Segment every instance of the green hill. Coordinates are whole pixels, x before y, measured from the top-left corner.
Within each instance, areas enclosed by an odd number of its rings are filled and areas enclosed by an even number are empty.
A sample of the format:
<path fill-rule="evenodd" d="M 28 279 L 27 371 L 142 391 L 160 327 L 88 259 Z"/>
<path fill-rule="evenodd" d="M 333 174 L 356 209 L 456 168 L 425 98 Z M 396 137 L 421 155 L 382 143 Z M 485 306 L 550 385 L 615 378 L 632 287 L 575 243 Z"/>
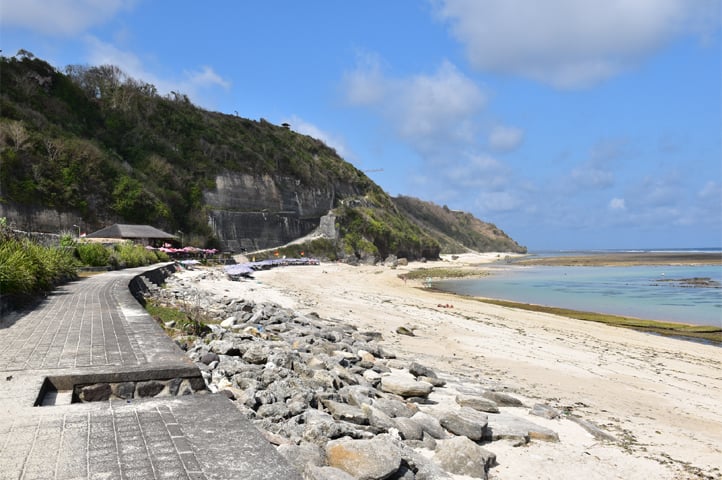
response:
<path fill-rule="evenodd" d="M 89 232 L 112 223 L 150 224 L 170 232 L 182 231 L 187 242 L 224 248 L 268 248 L 305 235 L 317 228 L 325 214 L 332 213 L 339 236 L 330 245 L 339 256 L 382 257 L 391 254 L 413 258 L 436 258 L 449 231 L 413 219 L 407 204 L 403 208 L 360 171 L 320 141 L 263 120 L 257 121 L 198 108 L 182 93 L 160 95 L 152 85 L 130 78 L 114 66 L 69 66 L 62 72 L 25 51 L 13 57 L 0 57 L 0 213 L 23 229 L 59 231 L 80 223 Z M 454 237 L 462 244 L 475 235 Z M 470 248 L 485 244 L 477 240 Z"/>

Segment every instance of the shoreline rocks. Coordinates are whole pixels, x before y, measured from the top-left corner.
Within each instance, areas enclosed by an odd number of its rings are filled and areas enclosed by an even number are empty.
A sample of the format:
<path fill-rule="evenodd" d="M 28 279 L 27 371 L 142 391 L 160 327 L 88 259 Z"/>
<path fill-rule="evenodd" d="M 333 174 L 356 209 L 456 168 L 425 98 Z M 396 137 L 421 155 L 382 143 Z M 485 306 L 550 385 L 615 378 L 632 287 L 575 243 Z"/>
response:
<path fill-rule="evenodd" d="M 196 301 L 196 307 L 215 317 L 219 323 L 209 325 L 210 332 L 183 346 L 200 370 L 210 392 L 223 392 L 306 479 L 402 479 L 415 480 L 450 478 L 449 474 L 461 474 L 486 479 L 496 460 L 493 450 L 495 440 L 505 438 L 522 445 L 532 440 L 558 441 L 557 433 L 506 411 L 524 407 L 522 401 L 511 395 L 485 387 L 478 382 L 471 389 L 467 380 L 436 372 L 419 362 L 401 360 L 379 343 L 383 338 L 383 332 L 359 331 L 356 327 L 312 314 L 305 314 L 270 303 L 200 294 L 189 284 L 171 276 L 165 288 L 151 288 L 147 295 L 160 304 L 182 306 Z"/>

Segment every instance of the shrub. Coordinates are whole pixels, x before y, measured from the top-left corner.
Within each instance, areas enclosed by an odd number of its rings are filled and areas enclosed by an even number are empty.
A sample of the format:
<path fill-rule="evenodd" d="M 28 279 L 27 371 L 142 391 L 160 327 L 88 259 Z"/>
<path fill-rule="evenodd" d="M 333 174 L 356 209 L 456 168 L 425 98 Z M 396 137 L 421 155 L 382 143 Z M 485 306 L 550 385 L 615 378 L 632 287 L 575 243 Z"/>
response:
<path fill-rule="evenodd" d="M 76 278 L 76 271 L 77 265 L 73 257 L 71 249 L 54 247 L 48 248 L 27 240 L 9 239 L 0 242 L 0 292 L 7 295 L 27 296 L 51 290 L 54 286 L 65 281 Z"/>
<path fill-rule="evenodd" d="M 167 260 L 167 255 L 162 255 L 166 260 L 162 260 L 154 251 L 146 249 L 145 247 L 128 242 L 124 242 L 115 245 L 113 254 L 111 256 L 110 263 L 117 268 L 131 268 L 148 265 Z"/>
<path fill-rule="evenodd" d="M 110 260 L 111 252 L 108 248 L 100 244 L 94 243 L 81 243 L 76 246 L 76 250 L 78 257 L 83 264 L 88 266 L 97 267 L 108 265 Z"/>

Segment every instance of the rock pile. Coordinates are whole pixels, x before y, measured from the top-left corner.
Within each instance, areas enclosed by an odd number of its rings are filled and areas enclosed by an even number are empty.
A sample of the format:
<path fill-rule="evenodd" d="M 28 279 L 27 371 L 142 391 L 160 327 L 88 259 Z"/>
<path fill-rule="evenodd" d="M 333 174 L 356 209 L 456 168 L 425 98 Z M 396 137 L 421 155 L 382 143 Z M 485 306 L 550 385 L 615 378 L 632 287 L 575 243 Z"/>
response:
<path fill-rule="evenodd" d="M 312 314 L 304 314 L 269 303 L 256 303 L 251 300 L 201 295 L 171 278 L 166 289 L 152 288 L 151 295 L 159 302 L 174 303 L 203 298 L 204 308 L 215 313 L 219 321 L 208 334 L 185 346 L 191 359 L 197 363 L 210 390 L 227 395 L 290 463 L 308 479 L 322 480 L 363 479 L 442 479 L 454 474 L 486 479 L 496 460 L 492 442 L 503 438 L 522 446 L 531 439 L 558 441 L 555 432 L 504 411 L 500 407 L 523 405 L 519 399 L 505 393 L 493 391 L 448 375 L 443 376 L 419 363 L 400 360 L 380 344 L 382 333 L 365 331 Z M 548 416 L 550 407 L 538 409 Z"/>

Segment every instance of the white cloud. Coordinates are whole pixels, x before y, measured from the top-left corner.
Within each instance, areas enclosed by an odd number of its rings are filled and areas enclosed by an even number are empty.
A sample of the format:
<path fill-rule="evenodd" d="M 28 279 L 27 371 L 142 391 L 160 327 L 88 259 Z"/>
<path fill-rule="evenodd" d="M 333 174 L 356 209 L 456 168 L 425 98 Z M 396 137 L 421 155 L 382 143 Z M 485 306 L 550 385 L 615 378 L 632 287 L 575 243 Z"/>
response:
<path fill-rule="evenodd" d="M 186 80 L 190 85 L 201 88 L 213 86 L 219 86 L 227 90 L 232 86 L 230 82 L 224 79 L 213 70 L 212 67 L 206 66 L 202 66 L 199 71 L 185 72 Z"/>
<path fill-rule="evenodd" d="M 452 33 L 465 47 L 470 62 L 478 69 L 522 76 L 561 88 L 581 88 L 590 86 L 630 68 L 675 36 L 691 32 L 704 34 L 719 25 L 719 0 L 550 0 L 539 2 L 512 0 L 435 0 L 436 12 L 441 19 L 450 23 Z"/>
<path fill-rule="evenodd" d="M 701 200 L 706 201 L 717 202 L 717 208 L 722 204 L 722 184 L 715 181 L 708 181 L 702 188 L 698 193 L 698 196 Z"/>
<path fill-rule="evenodd" d="M 343 139 L 326 131 L 311 123 L 306 121 L 299 117 L 294 115 L 289 119 L 285 121 L 291 125 L 291 129 L 301 134 L 310 136 L 319 140 L 320 140 L 330 147 L 335 149 L 340 156 L 346 160 L 353 157 L 353 156 Z"/>
<path fill-rule="evenodd" d="M 386 86 L 388 82 L 384 77 L 381 68 L 381 59 L 375 54 L 366 53 L 357 55 L 357 67 L 353 72 L 348 72 L 344 75 L 344 79 L 346 99 L 350 104 L 358 106 L 370 106 L 381 102 L 386 94 Z"/>
<path fill-rule="evenodd" d="M 480 210 L 486 214 L 505 212 L 516 210 L 522 207 L 523 203 L 521 199 L 512 193 L 507 191 L 501 191 L 497 192 L 483 192 L 478 195 L 476 202 L 476 204 Z"/>
<path fill-rule="evenodd" d="M 136 0 L 8 0 L 3 2 L 0 23 L 4 25 L 25 28 L 39 33 L 63 36 L 71 36 L 79 34 L 96 25 L 103 24 L 122 10 L 128 10 L 134 6 Z"/>
<path fill-rule="evenodd" d="M 587 189 L 592 188 L 599 189 L 608 188 L 614 184 L 614 174 L 610 171 L 592 164 L 588 164 L 572 169 L 571 180 L 572 184 L 569 186 L 575 189 Z"/>
<path fill-rule="evenodd" d="M 608 205 L 611 210 L 626 210 L 626 206 L 625 199 L 623 198 L 615 198 L 617 197 L 610 199 L 609 205 Z"/>
<path fill-rule="evenodd" d="M 493 127 L 489 135 L 489 146 L 496 151 L 508 151 L 516 149 L 523 142 L 524 132 L 519 128 L 500 125 Z"/>
<path fill-rule="evenodd" d="M 390 77 L 383 74 L 379 60 L 366 60 L 359 67 L 344 76 L 344 89 L 346 100 L 353 105 L 370 107 L 383 115 L 390 124 L 396 134 L 420 151 L 429 151 L 446 142 L 471 142 L 475 132 L 473 118 L 486 106 L 486 96 L 472 80 L 466 76 L 448 61 L 443 62 L 436 72 L 430 75 L 423 74 L 401 78 Z"/>
<path fill-rule="evenodd" d="M 440 168 L 437 172 L 436 179 L 442 178 L 448 181 L 457 187 L 490 190 L 497 190 L 501 189 L 508 184 L 511 173 L 509 169 L 503 164 L 493 157 L 485 154 L 472 154 L 462 156 L 462 160 L 458 163 L 454 165 L 448 165 Z"/>

